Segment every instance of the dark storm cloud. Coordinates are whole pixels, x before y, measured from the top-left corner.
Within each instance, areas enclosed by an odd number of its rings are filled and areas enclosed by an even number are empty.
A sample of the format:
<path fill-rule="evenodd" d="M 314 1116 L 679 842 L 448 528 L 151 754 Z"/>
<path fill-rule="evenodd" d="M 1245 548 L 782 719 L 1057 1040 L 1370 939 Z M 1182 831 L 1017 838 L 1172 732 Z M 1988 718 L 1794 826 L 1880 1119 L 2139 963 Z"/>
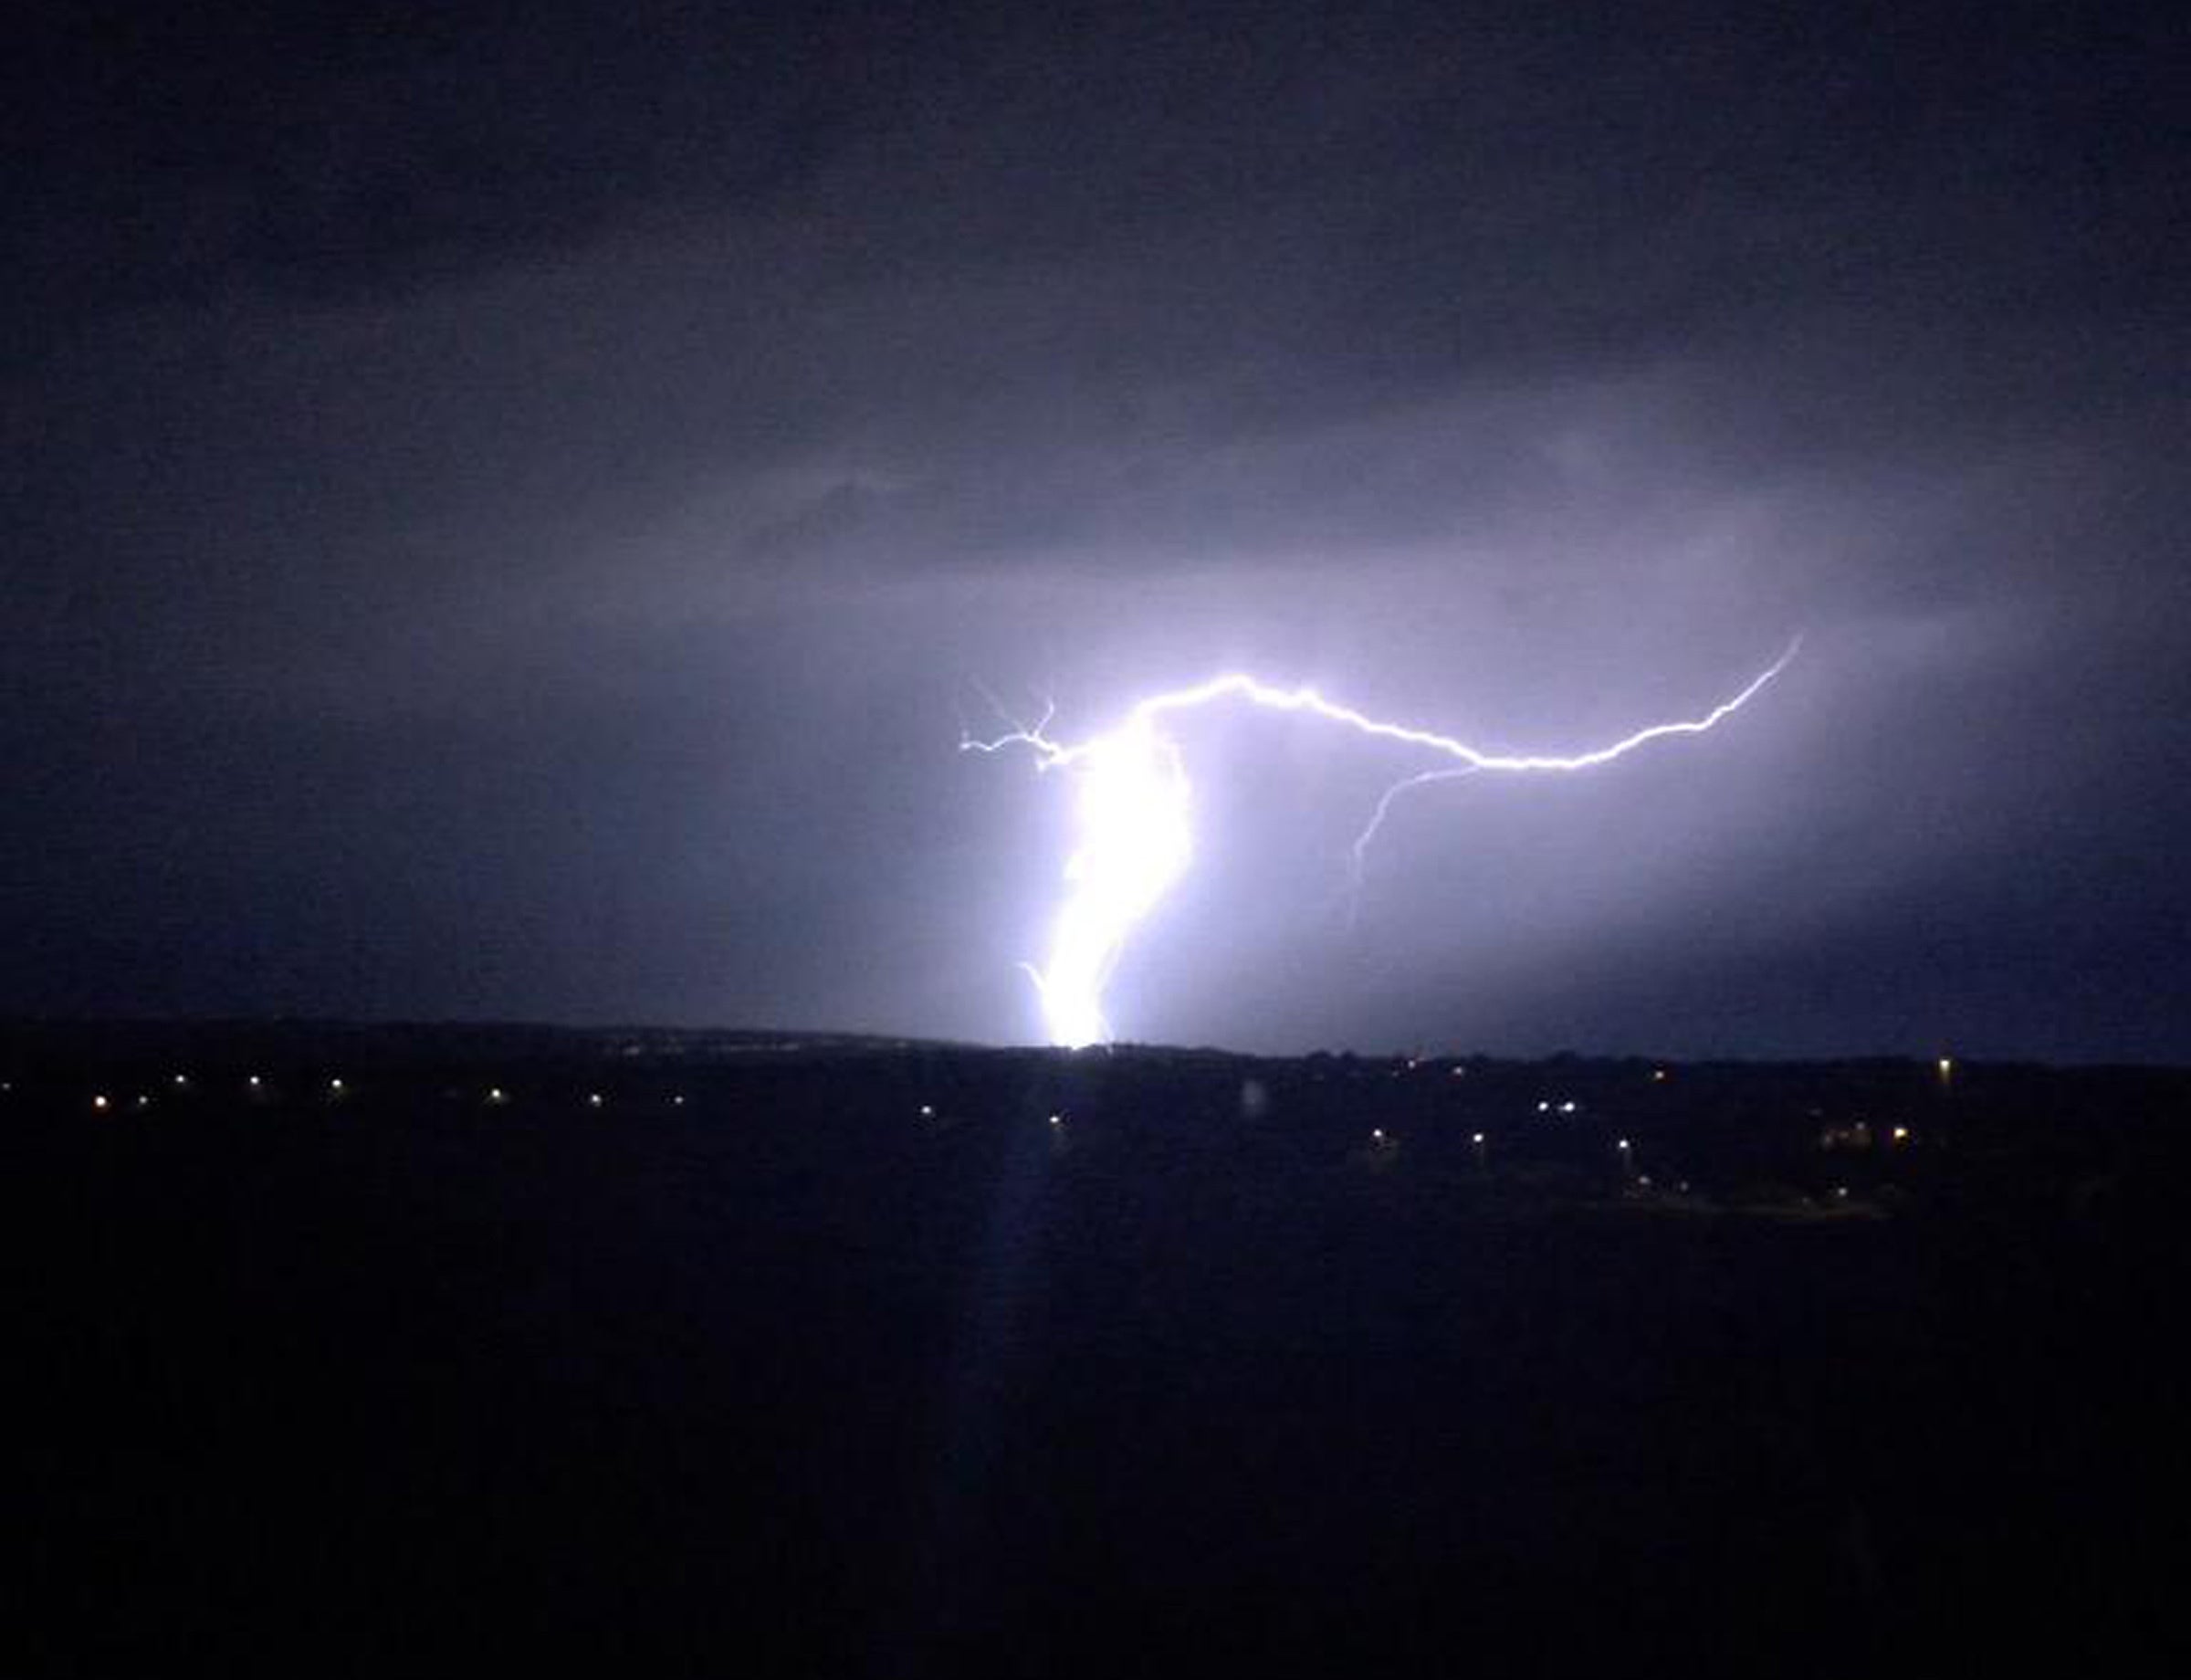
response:
<path fill-rule="evenodd" d="M 1079 26 L 974 16 L 749 15 L 735 27 L 560 16 L 293 37 L 286 21 L 49 43 L 13 121 L 17 271 L 4 402 L 10 659 L 7 1006 L 776 1020 L 997 1036 L 1029 1029 L 1016 959 L 1035 955 L 1062 845 L 1055 784 L 949 751 L 980 691 L 1048 692 L 1091 727 L 1144 687 L 1245 662 L 1505 745 L 1563 745 L 1710 703 L 1806 628 L 1806 657 L 1741 730 L 1580 784 L 1426 793 L 1397 820 L 1352 934 L 1329 911 L 1337 856 L 1390 763 L 1299 730 L 1211 720 L 1204 862 L 1119 977 L 1122 1023 L 1149 1037 L 1754 1050 L 1930 1046 L 2070 1055 L 2179 1054 L 2185 894 L 2166 862 L 2181 817 L 2183 249 L 2161 41 L 2120 19 L 1922 9 L 1730 30 L 1721 19 L 1263 9 Z"/>

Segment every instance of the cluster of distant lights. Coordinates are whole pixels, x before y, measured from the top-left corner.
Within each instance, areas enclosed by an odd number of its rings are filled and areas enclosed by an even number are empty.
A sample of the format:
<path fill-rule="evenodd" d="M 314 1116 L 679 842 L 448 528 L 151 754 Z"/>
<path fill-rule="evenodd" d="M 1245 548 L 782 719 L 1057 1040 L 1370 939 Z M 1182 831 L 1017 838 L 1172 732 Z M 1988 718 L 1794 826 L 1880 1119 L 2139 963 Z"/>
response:
<path fill-rule="evenodd" d="M 1634 1171 L 1634 1142 L 1621 1136 L 1612 1142 L 1612 1152 L 1641 1190 L 1652 1190 L 1652 1178 Z M 1583 1106 L 1571 1097 L 1540 1097 L 1535 1110 L 1541 1115 L 1577 1115 Z M 1370 1126 L 1369 1149 L 1387 1155 L 1398 1147 L 1398 1139 L 1381 1126 Z M 511 1101 L 509 1089 L 493 1083 L 483 1094 L 491 1108 L 501 1108 Z M 1468 1144 L 1481 1164 L 1491 1139 L 1486 1132 L 1469 1132 Z M 351 1095 L 351 1087 L 340 1077 L 330 1077 L 322 1087 L 332 1100 Z M 117 1099 L 104 1090 L 92 1096 L 93 1113 L 110 1113 Z M 268 1089 L 262 1073 L 250 1073 L 242 1085 L 257 1096 Z M 1893 1126 L 1888 1133 L 1892 1143 L 1911 1143 L 1915 1134 L 1908 1126 Z M 1955 1077 L 1955 1061 L 1943 1055 L 1936 1065 L 1942 1085 Z M 610 1098 L 602 1091 L 586 1091 L 586 1108 L 604 1108 Z M 190 1091 L 194 1085 L 188 1073 L 176 1073 L 171 1083 L 177 1091 Z M 938 1118 L 935 1103 L 923 1101 L 917 1113 L 925 1122 Z M 1064 1115 L 1054 1112 L 1046 1118 L 1052 1131 L 1063 1136 Z M 1830 1197 L 1840 1203 L 1852 1197 L 1848 1185 L 1835 1185 Z M 138 1093 L 132 1104 L 138 1108 L 152 1108 L 152 1093 Z M 681 1091 L 667 1097 L 672 1108 L 684 1108 L 686 1098 Z M 1674 1192 L 1688 1196 L 1689 1180 L 1674 1181 Z M 1665 1082 L 1667 1070 L 1654 1066 L 1651 1082 Z M 12 1080 L 0 1080 L 0 1096 L 14 1093 Z M 1467 1070 L 1456 1066 L 1452 1075 L 1461 1078 Z M 1408 1060 L 1409 1070 L 1419 1063 Z"/>
<path fill-rule="evenodd" d="M 1614 1139 L 1612 1152 L 1640 1189 L 1653 1189 L 1653 1178 L 1634 1171 L 1635 1144 L 1630 1137 L 1622 1136 Z M 1534 1103 L 1534 1113 L 1544 1118 L 1572 1117 L 1582 1113 L 1585 1104 L 1573 1097 L 1540 1097 Z M 1368 1138 L 1371 1150 L 1381 1155 L 1398 1149 L 1400 1139 L 1389 1128 L 1372 1126 Z M 1887 1133 L 1892 1146 L 1907 1146 L 1914 1140 L 1915 1133 L 1907 1124 L 1893 1124 Z M 1471 1131 L 1468 1141 L 1479 1163 L 1485 1160 L 1490 1139 L 1483 1130 Z M 1951 1082 L 1957 1066 L 1953 1058 L 1943 1056 L 1934 1066 L 1943 1087 Z M 1393 1069 L 1395 1074 L 1419 1071 L 1425 1065 L 1420 1057 L 1410 1056 Z M 1848 1202 L 1853 1193 L 1846 1184 L 1832 1185 L 1829 1195 L 1837 1202 Z M 1667 1067 L 1654 1066 L 1648 1074 L 1651 1083 L 1662 1084 L 1671 1078 Z M 1676 1192 L 1686 1195 L 1692 1187 L 1684 1178 L 1674 1182 Z M 1457 1063 L 1450 1068 L 1452 1077 L 1464 1077 L 1469 1070 Z"/>
<path fill-rule="evenodd" d="M 516 1102 L 516 1095 L 508 1086 L 489 1085 L 479 1092 L 480 1098 L 487 1107 L 507 1107 Z M 333 1076 L 314 1087 L 333 1099 L 353 1095 L 353 1089 L 342 1077 Z M 274 1087 L 263 1075 L 252 1074 L 243 1079 L 244 1090 L 256 1097 L 269 1094 Z M 121 1106 L 122 1099 L 106 1091 L 91 1095 L 89 1105 L 96 1111 L 106 1112 Z M 599 1111 L 610 1104 L 608 1093 L 592 1089 L 583 1096 L 582 1106 Z M 933 1103 L 924 1102 L 917 1106 L 917 1117 L 924 1120 L 938 1120 L 940 1112 Z M 188 1075 L 173 1075 L 171 1085 L 179 1091 L 195 1088 Z M 1045 1117 L 1049 1127 L 1062 1129 L 1067 1121 L 1064 1112 L 1051 1112 Z M 131 1101 L 139 1109 L 152 1107 L 154 1099 L 150 1093 L 139 1093 Z M 686 1108 L 688 1097 L 682 1092 L 670 1094 L 666 1100 L 671 1108 Z M 0 1095 L 13 1093 L 13 1082 L 0 1081 Z"/>
<path fill-rule="evenodd" d="M 1578 1098 L 1539 1098 L 1535 1105 L 1536 1113 L 1544 1116 L 1575 1116 L 1585 1107 Z M 509 1088 L 494 1084 L 484 1088 L 483 1097 L 490 1106 L 504 1106 L 514 1099 Z M 330 1098 L 351 1095 L 351 1088 L 341 1076 L 329 1076 L 320 1087 Z M 266 1076 L 253 1072 L 242 1080 L 246 1092 L 263 1096 L 271 1088 Z M 1940 1057 L 1935 1064 L 1938 1078 L 1945 1084 L 1952 1080 L 1956 1065 L 1951 1057 Z M 190 1075 L 177 1072 L 169 1082 L 173 1089 L 185 1092 L 196 1087 Z M 584 1096 L 585 1107 L 604 1108 L 609 1099 L 605 1093 L 592 1089 Z M 113 1107 L 116 1099 L 103 1091 L 91 1097 L 91 1106 L 101 1110 Z M 917 1114 L 923 1119 L 936 1118 L 938 1111 L 931 1102 L 918 1104 Z M 1649 1076 L 1653 1083 L 1663 1083 L 1670 1077 L 1667 1068 L 1653 1066 Z M 1896 1125 L 1891 1133 L 1896 1141 L 1905 1141 L 1910 1135 L 1908 1127 Z M 1406 1071 L 1416 1071 L 1424 1065 L 1420 1057 L 1409 1057 L 1402 1066 Z M 1469 1069 L 1456 1063 L 1450 1069 L 1451 1077 L 1466 1077 Z M 134 1097 L 137 1107 L 150 1107 L 153 1097 L 147 1092 Z M 680 1092 L 668 1097 L 672 1106 L 684 1106 L 687 1098 Z M 0 1081 L 0 1095 L 13 1093 L 13 1081 Z M 1049 1115 L 1050 1123 L 1063 1125 L 1064 1116 Z M 1478 1132 L 1471 1139 L 1481 1143 L 1483 1135 Z"/>
<path fill-rule="evenodd" d="M 1536 1100 L 1535 1112 L 1541 1117 L 1572 1117 L 1581 1112 L 1584 1105 L 1575 1097 L 1546 1097 Z M 1634 1145 L 1630 1137 L 1616 1138 L 1613 1150 L 1622 1165 L 1644 1189 L 1653 1185 L 1650 1176 L 1633 1174 Z M 1398 1138 L 1382 1126 L 1370 1129 L 1371 1148 L 1382 1154 L 1398 1147 Z M 508 1106 L 514 1098 L 509 1087 L 491 1084 L 481 1093 L 487 1107 Z M 352 1093 L 343 1076 L 329 1076 L 320 1087 L 330 1099 L 342 1099 Z M 256 1073 L 245 1076 L 244 1088 L 254 1096 L 265 1096 L 271 1088 L 266 1076 Z M 1944 1086 L 1952 1081 L 1956 1065 L 1952 1057 L 1942 1056 L 1934 1064 L 1938 1079 Z M 1468 1141 L 1479 1162 L 1484 1159 L 1490 1139 L 1484 1131 L 1473 1130 Z M 93 1094 L 89 1104 L 96 1112 L 112 1112 L 119 1099 L 107 1092 Z M 1894 1124 L 1888 1132 L 1892 1145 L 1907 1145 L 1914 1134 L 1906 1124 Z M 589 1090 L 582 1104 L 592 1111 L 606 1108 L 609 1098 L 603 1091 Z M 916 1108 L 919 1120 L 933 1122 L 941 1118 L 935 1103 L 923 1101 Z M 187 1092 L 196 1087 L 190 1075 L 177 1072 L 169 1082 L 174 1090 Z M 1046 1115 L 1047 1128 L 1061 1133 L 1067 1123 L 1064 1113 L 1056 1110 Z M 1670 1077 L 1666 1067 L 1653 1066 L 1649 1076 L 1652 1083 L 1663 1083 Z M 151 1108 L 154 1098 L 147 1092 L 132 1098 L 137 1109 Z M 1847 1202 L 1851 1192 L 1847 1185 L 1835 1185 L 1831 1192 L 1836 1201 Z M 671 1108 L 684 1108 L 687 1099 L 684 1093 L 672 1093 L 666 1099 Z M 1423 1065 L 1419 1057 L 1409 1057 L 1404 1064 L 1405 1071 L 1416 1071 Z M 1449 1070 L 1452 1077 L 1464 1077 L 1468 1069 L 1457 1064 Z M 0 1080 L 0 1096 L 12 1093 L 13 1082 Z M 1682 1180 L 1675 1188 L 1685 1194 L 1689 1186 Z"/>
<path fill-rule="evenodd" d="M 516 1095 L 508 1086 L 487 1085 L 478 1094 L 487 1107 L 500 1108 L 513 1105 Z M 332 1099 L 353 1095 L 353 1088 L 341 1076 L 332 1076 L 312 1087 L 322 1091 Z M 122 1099 L 106 1091 L 91 1095 L 89 1105 L 97 1112 L 109 1112 L 122 1105 Z M 251 1073 L 242 1082 L 246 1093 L 262 1097 L 274 1089 L 265 1076 Z M 593 1110 L 604 1109 L 610 1103 L 608 1093 L 592 1089 L 584 1094 L 582 1106 Z M 916 1110 L 920 1120 L 933 1121 L 941 1118 L 935 1103 L 922 1102 Z M 1062 1129 L 1067 1122 L 1064 1112 L 1048 1112 L 1045 1121 L 1050 1128 Z M 173 1075 L 171 1085 L 179 1091 L 195 1088 L 189 1075 Z M 131 1104 L 140 1109 L 152 1108 L 154 1098 L 148 1093 L 137 1094 Z M 688 1097 L 682 1092 L 670 1094 L 666 1099 L 669 1107 L 685 1108 Z M 12 1082 L 0 1081 L 0 1096 L 13 1092 Z"/>
<path fill-rule="evenodd" d="M 309 1088 L 321 1092 L 330 1100 L 343 1099 L 355 1094 L 352 1087 L 340 1076 L 311 1082 Z M 507 1107 L 516 1099 L 512 1091 L 504 1086 L 489 1085 L 479 1094 L 487 1107 Z M 246 1076 L 242 1082 L 245 1092 L 253 1097 L 269 1096 L 275 1088 L 266 1076 L 255 1073 Z M 122 1098 L 108 1092 L 97 1092 L 89 1100 L 93 1111 L 109 1112 L 122 1105 Z M 610 1100 L 607 1093 L 592 1089 L 584 1095 L 582 1106 L 594 1110 L 605 1109 Z M 190 1075 L 175 1074 L 169 1082 L 174 1090 L 185 1092 L 197 1088 Z M 154 1106 L 152 1093 L 138 1093 L 128 1105 L 142 1110 Z M 666 1099 L 671 1108 L 684 1108 L 688 1100 L 684 1093 L 673 1093 Z M 13 1092 L 13 1082 L 0 1082 L 0 1096 Z"/>

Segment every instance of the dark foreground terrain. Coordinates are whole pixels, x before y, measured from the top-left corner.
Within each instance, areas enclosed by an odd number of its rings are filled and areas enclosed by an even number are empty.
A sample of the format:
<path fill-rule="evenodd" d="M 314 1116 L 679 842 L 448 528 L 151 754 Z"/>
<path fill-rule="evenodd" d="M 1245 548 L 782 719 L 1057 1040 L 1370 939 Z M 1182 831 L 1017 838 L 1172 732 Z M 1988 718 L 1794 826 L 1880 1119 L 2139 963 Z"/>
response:
<path fill-rule="evenodd" d="M 2181 1336 L 2191 1081 L 2174 1074 L 1873 1063 L 1802 1067 L 1242 1059 L 1140 1050 L 1073 1055 L 712 1035 L 290 1027 L 1 1030 L 11 1527 L 28 1545 L 0 1637 L 5 1674 L 524 1672 L 560 1658 L 603 1674 L 1971 1674 L 2022 1657 L 2081 1675 L 2181 1671 L 2191 1515 Z"/>

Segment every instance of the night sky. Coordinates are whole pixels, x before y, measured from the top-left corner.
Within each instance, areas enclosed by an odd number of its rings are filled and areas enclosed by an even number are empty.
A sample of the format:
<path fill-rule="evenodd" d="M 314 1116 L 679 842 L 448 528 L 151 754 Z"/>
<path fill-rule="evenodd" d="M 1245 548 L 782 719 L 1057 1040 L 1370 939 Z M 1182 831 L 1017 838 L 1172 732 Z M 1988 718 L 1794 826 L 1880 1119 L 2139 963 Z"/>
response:
<path fill-rule="evenodd" d="M 1068 842 L 1068 783 L 958 742 L 1054 698 L 1063 733 L 1100 730 L 1143 693 L 1238 666 L 1501 749 L 1570 751 L 1723 698 L 1804 633 L 1798 663 L 1725 728 L 1572 780 L 1479 779 L 1421 792 L 1396 812 L 1349 917 L 1345 852 L 1381 787 L 1423 762 L 1306 723 L 1232 711 L 1180 722 L 1200 802 L 1200 856 L 1124 960 L 1110 1001 L 1122 1036 L 1244 1047 L 2191 1059 L 2186 717 L 2191 716 L 2185 34 L 2119 8 L 1315 6 L 1215 8 L 560 7 L 118 9 L 13 40 L 0 104 L 6 309 L 1 314 L 0 1013 L 645 1021 L 1029 1040 L 1040 1027 L 1021 960 L 1040 958 Z"/>

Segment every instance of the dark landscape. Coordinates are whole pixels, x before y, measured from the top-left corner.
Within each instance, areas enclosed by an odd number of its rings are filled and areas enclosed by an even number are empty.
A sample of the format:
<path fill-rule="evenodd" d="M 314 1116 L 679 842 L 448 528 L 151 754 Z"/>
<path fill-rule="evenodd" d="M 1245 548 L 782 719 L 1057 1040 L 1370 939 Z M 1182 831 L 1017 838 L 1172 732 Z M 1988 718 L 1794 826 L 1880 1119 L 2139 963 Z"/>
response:
<path fill-rule="evenodd" d="M 2191 1174 L 2186 1073 L 1881 1061 L 1788 1065 L 1323 1056 L 1280 1060 L 1129 1046 L 1082 1054 L 760 1034 L 299 1025 L 14 1027 L 0 1034 L 5 1136 L 14 1505 L 31 1555 L 8 1631 L 7 1673 L 425 1672 L 446 1665 L 854 1674 L 1951 1672 L 2039 1656 L 2063 1672 L 2132 1673 L 2182 1654 L 2179 1568 L 2186 1537 L 2179 1211 Z"/>

